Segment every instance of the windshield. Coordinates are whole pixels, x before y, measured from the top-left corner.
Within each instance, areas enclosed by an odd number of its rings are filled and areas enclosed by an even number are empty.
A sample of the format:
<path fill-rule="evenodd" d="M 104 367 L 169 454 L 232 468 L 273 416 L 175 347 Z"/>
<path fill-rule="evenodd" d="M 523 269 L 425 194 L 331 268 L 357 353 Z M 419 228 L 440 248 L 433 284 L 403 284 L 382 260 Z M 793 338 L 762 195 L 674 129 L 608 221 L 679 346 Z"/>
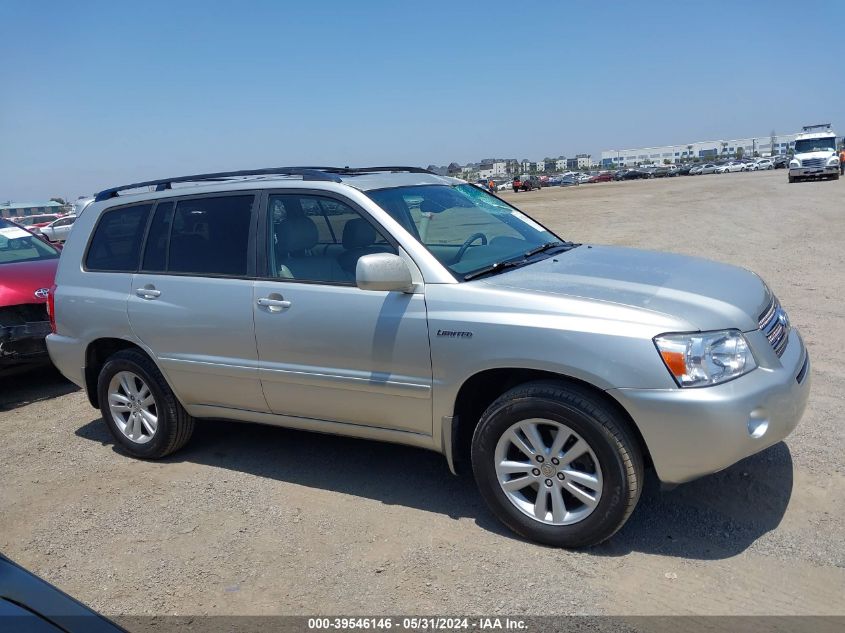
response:
<path fill-rule="evenodd" d="M 794 150 L 796 154 L 813 152 L 818 151 L 835 151 L 835 137 L 831 136 L 832 137 L 827 137 L 812 139 L 806 139 L 796 140 Z"/>
<path fill-rule="evenodd" d="M 368 192 L 369 196 L 413 235 L 446 267 L 460 280 L 507 260 L 524 259 L 526 254 L 545 245 L 561 242 L 559 238 L 507 203 L 471 185 L 424 185 L 393 188 Z"/>
<path fill-rule="evenodd" d="M 0 265 L 10 263 L 59 258 L 59 253 L 54 248 L 22 228 L 10 222 L 0 219 Z"/>

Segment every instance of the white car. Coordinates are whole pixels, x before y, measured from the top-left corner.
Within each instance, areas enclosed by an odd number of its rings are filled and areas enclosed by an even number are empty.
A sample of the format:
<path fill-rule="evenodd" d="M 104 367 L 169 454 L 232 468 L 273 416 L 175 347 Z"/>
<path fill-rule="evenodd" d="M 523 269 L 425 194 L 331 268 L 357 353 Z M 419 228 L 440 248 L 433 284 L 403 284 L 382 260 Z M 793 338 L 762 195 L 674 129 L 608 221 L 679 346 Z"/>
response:
<path fill-rule="evenodd" d="M 721 165 L 716 168 L 715 172 L 720 174 L 725 173 L 745 171 L 745 164 L 740 162 L 730 162 L 726 164 Z"/>
<path fill-rule="evenodd" d="M 76 219 L 77 215 L 67 215 L 55 220 L 48 225 L 40 228 L 40 232 L 49 242 L 64 242 L 70 233 L 73 224 Z"/>
<path fill-rule="evenodd" d="M 766 170 L 774 169 L 774 163 L 769 159 L 760 159 L 748 166 L 747 170 L 751 171 Z"/>

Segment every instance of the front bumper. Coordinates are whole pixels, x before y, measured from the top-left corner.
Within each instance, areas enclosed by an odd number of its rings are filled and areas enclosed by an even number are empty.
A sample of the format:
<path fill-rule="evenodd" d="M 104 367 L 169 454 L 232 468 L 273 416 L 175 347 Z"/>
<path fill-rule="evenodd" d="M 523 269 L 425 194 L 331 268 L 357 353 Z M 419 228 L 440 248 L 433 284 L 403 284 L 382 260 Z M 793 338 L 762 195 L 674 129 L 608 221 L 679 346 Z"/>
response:
<path fill-rule="evenodd" d="M 804 412 L 810 391 L 809 357 L 799 333 L 794 329 L 777 367 L 759 367 L 748 374 L 732 381 L 711 387 L 680 389 L 613 389 L 608 391 L 630 414 L 643 436 L 659 479 L 668 484 L 682 483 L 723 469 L 782 440 L 796 427 Z"/>
<path fill-rule="evenodd" d="M 796 178 L 805 178 L 829 176 L 839 174 L 840 170 L 839 164 L 834 166 L 816 167 L 803 167 L 799 168 L 789 167 L 789 176 Z"/>
<path fill-rule="evenodd" d="M 50 322 L 31 322 L 20 325 L 10 326 L 0 326 L 0 367 L 5 367 L 49 360 L 45 340 L 46 336 L 51 332 Z"/>

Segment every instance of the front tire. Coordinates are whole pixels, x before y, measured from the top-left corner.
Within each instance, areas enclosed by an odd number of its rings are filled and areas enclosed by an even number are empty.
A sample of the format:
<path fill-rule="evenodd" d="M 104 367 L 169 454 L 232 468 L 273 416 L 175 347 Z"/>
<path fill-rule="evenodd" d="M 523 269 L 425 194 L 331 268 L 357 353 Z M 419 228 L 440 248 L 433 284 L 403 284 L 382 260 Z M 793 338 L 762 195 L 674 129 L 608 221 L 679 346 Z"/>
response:
<path fill-rule="evenodd" d="M 105 363 L 98 377 L 98 395 L 101 412 L 113 437 L 127 452 L 136 457 L 148 459 L 161 458 L 174 452 L 186 444 L 194 430 L 194 418 L 188 415 L 175 396 L 158 368 L 147 355 L 138 350 L 128 349 L 114 353 Z"/>
<path fill-rule="evenodd" d="M 517 387 L 501 395 L 483 414 L 472 438 L 472 467 L 479 490 L 493 513 L 515 532 L 534 541 L 558 547 L 581 547 L 597 544 L 611 537 L 627 520 L 639 500 L 643 479 L 643 461 L 638 444 L 618 409 L 590 392 L 577 386 L 537 382 Z"/>

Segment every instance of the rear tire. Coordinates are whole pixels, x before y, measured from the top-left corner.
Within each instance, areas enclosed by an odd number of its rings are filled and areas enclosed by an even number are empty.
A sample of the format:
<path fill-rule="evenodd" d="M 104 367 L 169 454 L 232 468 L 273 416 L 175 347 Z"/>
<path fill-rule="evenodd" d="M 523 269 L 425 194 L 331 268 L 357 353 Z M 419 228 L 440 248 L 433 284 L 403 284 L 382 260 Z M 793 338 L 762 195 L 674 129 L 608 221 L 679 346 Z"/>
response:
<path fill-rule="evenodd" d="M 98 377 L 98 396 L 102 415 L 113 437 L 127 452 L 136 457 L 147 459 L 156 459 L 169 455 L 184 446 L 191 437 L 195 422 L 178 401 L 158 368 L 147 355 L 138 350 L 126 349 L 115 353 L 106 361 Z"/>
<path fill-rule="evenodd" d="M 789 177 L 788 175 L 788 181 L 790 184 L 796 182 L 797 178 L 790 175 Z"/>
<path fill-rule="evenodd" d="M 502 395 L 484 412 L 472 438 L 472 467 L 479 490 L 493 513 L 513 531 L 531 540 L 558 547 L 580 547 L 598 544 L 609 538 L 625 524 L 641 495 L 644 466 L 638 443 L 617 409 L 591 392 L 578 386 L 536 381 L 517 387 Z M 528 441 L 529 454 L 517 443 L 522 436 Z M 561 432 L 567 434 L 560 439 L 563 445 L 556 443 Z M 524 475 L 529 482 L 519 486 Z"/>

